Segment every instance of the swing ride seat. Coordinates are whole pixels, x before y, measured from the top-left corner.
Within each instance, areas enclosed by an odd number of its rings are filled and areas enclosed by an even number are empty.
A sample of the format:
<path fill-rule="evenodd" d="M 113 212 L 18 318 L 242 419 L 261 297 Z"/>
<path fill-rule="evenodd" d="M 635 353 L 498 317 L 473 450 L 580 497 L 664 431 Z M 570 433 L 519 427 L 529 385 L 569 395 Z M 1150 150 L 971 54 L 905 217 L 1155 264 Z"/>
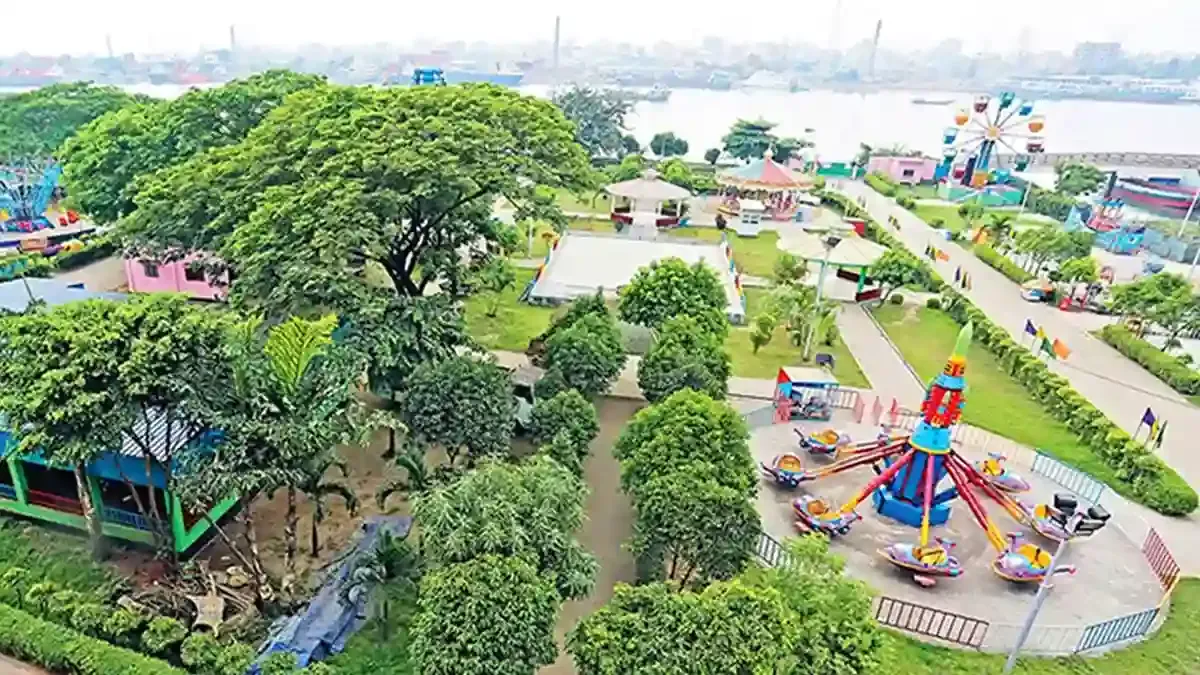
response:
<path fill-rule="evenodd" d="M 800 458 L 796 455 L 791 453 L 785 453 L 775 457 L 770 464 L 760 463 L 764 475 L 771 477 L 777 484 L 789 488 L 794 488 L 807 477 Z"/>
<path fill-rule="evenodd" d="M 861 518 L 856 512 L 844 513 L 834 508 L 826 500 L 806 495 L 793 500 L 793 509 L 800 529 L 819 532 L 832 537 L 848 533 L 852 524 Z"/>
<path fill-rule="evenodd" d="M 953 544 L 939 539 L 935 545 L 923 546 L 904 543 L 897 543 L 879 550 L 880 554 L 894 565 L 921 575 L 956 577 L 962 574 L 962 567 L 957 558 L 948 553 Z"/>
<path fill-rule="evenodd" d="M 1008 492 L 1028 492 L 1031 488 L 1028 482 L 1019 475 L 1007 469 L 1003 464 L 1005 457 L 992 453 L 989 458 L 977 463 L 975 467 L 979 474 L 992 485 Z"/>
<path fill-rule="evenodd" d="M 1021 583 L 1039 582 L 1051 571 L 1052 557 L 1050 553 L 1039 546 L 1028 542 L 1021 533 L 1009 533 L 1010 544 L 1007 549 L 998 556 L 992 565 L 993 572 L 1005 580 Z M 1053 572 L 1075 573 L 1074 566 L 1061 566 Z"/>
<path fill-rule="evenodd" d="M 793 429 L 799 438 L 800 447 L 812 454 L 832 455 L 838 452 L 840 448 L 851 443 L 850 435 L 828 428 L 815 433 L 807 434 L 798 429 Z"/>
<path fill-rule="evenodd" d="M 1069 515 L 1049 504 L 1040 504 L 1032 505 L 1022 502 L 1017 503 L 1027 516 L 1031 527 L 1040 535 L 1049 539 L 1060 542 L 1090 536 L 1102 528 L 1109 517 L 1108 513 L 1098 506 L 1092 507 L 1088 512 L 1088 517 L 1083 518 L 1075 529 L 1074 535 L 1069 534 L 1066 525 Z"/>

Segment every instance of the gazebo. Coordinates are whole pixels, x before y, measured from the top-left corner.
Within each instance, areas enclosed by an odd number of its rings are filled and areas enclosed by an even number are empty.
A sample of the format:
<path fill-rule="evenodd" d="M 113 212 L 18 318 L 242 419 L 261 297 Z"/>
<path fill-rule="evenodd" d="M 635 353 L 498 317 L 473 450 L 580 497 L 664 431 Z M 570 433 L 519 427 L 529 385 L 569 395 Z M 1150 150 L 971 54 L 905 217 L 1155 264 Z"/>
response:
<path fill-rule="evenodd" d="M 779 248 L 790 253 L 803 260 L 835 268 L 837 277 L 856 282 L 856 297 L 862 296 L 869 277 L 870 269 L 888 249 L 864 238 L 853 236 L 842 236 L 833 248 L 828 248 L 822 238 L 806 231 L 781 238 L 778 243 Z M 870 298 L 860 297 L 860 300 Z"/>
<path fill-rule="evenodd" d="M 789 220 L 794 217 L 801 205 L 797 199 L 800 193 L 810 190 L 814 183 L 811 178 L 773 160 L 772 153 L 769 149 L 764 157 L 753 161 L 745 166 L 716 175 L 717 183 L 724 188 L 725 195 L 718 210 L 733 216 L 741 215 L 741 199 L 756 199 L 766 204 L 768 216 L 777 220 Z"/>
<path fill-rule="evenodd" d="M 649 169 L 639 178 L 612 184 L 606 187 L 604 191 L 613 196 L 611 218 L 615 222 L 630 225 L 634 224 L 636 215 L 638 221 L 648 221 L 652 219 L 655 225 L 660 227 L 679 225 L 684 218 L 685 210 L 685 201 L 692 196 L 689 190 L 660 179 L 656 171 Z"/>

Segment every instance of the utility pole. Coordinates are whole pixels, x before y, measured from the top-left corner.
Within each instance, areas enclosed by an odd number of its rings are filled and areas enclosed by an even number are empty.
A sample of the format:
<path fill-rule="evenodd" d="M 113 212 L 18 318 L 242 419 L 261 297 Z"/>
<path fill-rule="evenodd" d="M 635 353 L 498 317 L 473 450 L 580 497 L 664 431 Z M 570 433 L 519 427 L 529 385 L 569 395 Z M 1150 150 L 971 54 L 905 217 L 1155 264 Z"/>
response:
<path fill-rule="evenodd" d="M 871 48 L 867 70 L 868 79 L 873 80 L 875 76 L 875 66 L 883 23 L 882 19 L 878 19 L 876 25 Z"/>
<path fill-rule="evenodd" d="M 554 73 L 557 80 L 558 71 L 560 64 L 560 50 L 561 28 L 561 16 L 555 16 L 552 63 Z"/>

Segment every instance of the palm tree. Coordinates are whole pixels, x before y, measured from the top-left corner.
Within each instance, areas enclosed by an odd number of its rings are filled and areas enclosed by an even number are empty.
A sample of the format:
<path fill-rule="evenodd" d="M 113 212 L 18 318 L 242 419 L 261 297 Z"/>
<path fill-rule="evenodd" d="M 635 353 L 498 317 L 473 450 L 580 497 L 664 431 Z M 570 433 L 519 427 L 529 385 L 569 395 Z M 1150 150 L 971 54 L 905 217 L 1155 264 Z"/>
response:
<path fill-rule="evenodd" d="M 356 494 L 343 483 L 326 480 L 326 475 L 331 467 L 336 467 L 344 477 L 348 477 L 348 468 L 346 462 L 331 452 L 317 460 L 298 487 L 312 502 L 314 511 L 312 516 L 310 541 L 311 547 L 311 557 L 316 558 L 320 550 L 319 525 L 326 517 L 326 498 L 330 496 L 341 497 L 351 517 L 357 515 L 359 502 Z"/>
<path fill-rule="evenodd" d="M 404 451 L 395 456 L 395 464 L 405 471 L 406 477 L 392 480 L 377 491 L 376 500 L 380 510 L 385 509 L 387 498 L 394 494 L 401 493 L 408 497 L 425 493 L 432 488 L 436 481 L 434 473 L 427 468 L 423 449 L 414 441 L 410 439 L 405 442 Z"/>
<path fill-rule="evenodd" d="M 1002 213 L 995 213 L 990 215 L 989 219 L 983 226 L 984 231 L 988 234 L 989 238 L 996 243 L 997 248 L 1005 246 L 1012 233 L 1015 218 L 1012 214 Z"/>

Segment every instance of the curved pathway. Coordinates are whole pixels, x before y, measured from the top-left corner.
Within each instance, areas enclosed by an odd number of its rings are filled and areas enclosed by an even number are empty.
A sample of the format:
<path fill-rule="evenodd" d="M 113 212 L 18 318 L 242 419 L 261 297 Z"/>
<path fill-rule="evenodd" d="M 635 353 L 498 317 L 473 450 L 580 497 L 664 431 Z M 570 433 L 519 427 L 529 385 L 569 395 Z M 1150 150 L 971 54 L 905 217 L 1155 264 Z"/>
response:
<path fill-rule="evenodd" d="M 1159 417 L 1170 421 L 1160 455 L 1193 486 L 1200 485 L 1200 450 L 1195 439 L 1200 438 L 1200 411 L 1155 377 L 1088 333 L 1067 314 L 1045 304 L 1027 302 L 1021 299 L 1018 286 L 957 245 L 938 238 L 934 230 L 918 217 L 863 184 L 843 181 L 836 189 L 854 199 L 863 198 L 871 216 L 880 223 L 888 223 L 888 216 L 896 216 L 901 226 L 897 236 L 914 254 L 921 256 L 927 245 L 932 243 L 949 255 L 949 262 L 939 261 L 933 264 L 944 279 L 952 280 L 959 265 L 971 276 L 972 290 L 962 291 L 995 322 L 1008 330 L 1019 341 L 1028 344 L 1030 338 L 1023 331 L 1026 318 L 1043 327 L 1049 335 L 1063 340 L 1073 352 L 1068 361 L 1050 362 L 1050 368 L 1070 381 L 1071 385 L 1117 424 L 1132 434 L 1146 407 L 1151 407 Z M 1187 518 L 1169 518 L 1129 503 L 1150 525 L 1158 529 L 1168 543 L 1185 573 L 1200 574 L 1200 519 L 1194 514 Z"/>

